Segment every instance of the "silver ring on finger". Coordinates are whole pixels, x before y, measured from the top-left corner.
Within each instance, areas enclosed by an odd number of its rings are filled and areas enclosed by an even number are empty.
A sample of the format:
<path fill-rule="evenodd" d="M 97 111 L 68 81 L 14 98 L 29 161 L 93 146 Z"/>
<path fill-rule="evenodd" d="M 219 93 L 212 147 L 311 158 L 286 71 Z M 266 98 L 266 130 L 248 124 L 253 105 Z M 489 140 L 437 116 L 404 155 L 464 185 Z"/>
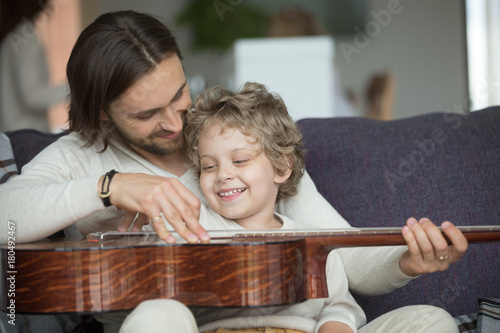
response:
<path fill-rule="evenodd" d="M 153 224 L 158 221 L 162 219 L 161 216 L 158 216 L 154 218 L 150 220 L 149 219 L 149 223 Z"/>
<path fill-rule="evenodd" d="M 441 256 L 437 259 L 440 261 L 445 261 L 449 258 L 447 254 L 446 256 Z"/>

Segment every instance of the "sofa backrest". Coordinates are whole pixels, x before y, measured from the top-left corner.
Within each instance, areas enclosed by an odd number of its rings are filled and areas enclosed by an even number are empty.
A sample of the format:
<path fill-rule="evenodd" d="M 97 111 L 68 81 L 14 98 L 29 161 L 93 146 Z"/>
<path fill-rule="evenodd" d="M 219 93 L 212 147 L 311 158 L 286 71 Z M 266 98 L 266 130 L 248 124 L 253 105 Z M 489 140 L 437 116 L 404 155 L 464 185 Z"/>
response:
<path fill-rule="evenodd" d="M 303 133 L 306 149 L 306 168 L 322 194 L 352 226 L 359 227 L 402 227 L 408 217 L 428 217 L 437 224 L 447 220 L 461 226 L 478 225 L 500 225 L 500 108 L 496 107 L 470 113 L 466 116 L 450 113 L 436 113 L 387 122 L 358 118 L 302 119 L 298 124 Z M 417 303 L 429 303 L 443 307 L 455 315 L 477 311 L 477 301 L 479 297 L 500 297 L 500 243 L 471 244 L 464 258 L 445 272 L 423 276 L 402 289 L 375 300 L 368 298 L 358 298 L 370 319 L 392 308 Z"/>
<path fill-rule="evenodd" d="M 12 147 L 18 170 L 21 171 L 22 167 L 37 155 L 39 152 L 62 136 L 66 134 L 64 131 L 58 134 L 45 133 L 32 129 L 23 129 L 21 130 L 12 131 L 6 133 L 10 140 Z"/>
<path fill-rule="evenodd" d="M 306 147 L 306 168 L 317 185 L 318 189 L 333 206 L 353 225 L 358 227 L 399 226 L 409 217 L 427 217 L 434 221 L 450 220 L 459 225 L 498 224 L 500 213 L 500 108 L 491 108 L 465 116 L 448 113 L 429 114 L 407 119 L 385 122 L 361 118 L 306 119 L 297 122 L 303 133 Z"/>

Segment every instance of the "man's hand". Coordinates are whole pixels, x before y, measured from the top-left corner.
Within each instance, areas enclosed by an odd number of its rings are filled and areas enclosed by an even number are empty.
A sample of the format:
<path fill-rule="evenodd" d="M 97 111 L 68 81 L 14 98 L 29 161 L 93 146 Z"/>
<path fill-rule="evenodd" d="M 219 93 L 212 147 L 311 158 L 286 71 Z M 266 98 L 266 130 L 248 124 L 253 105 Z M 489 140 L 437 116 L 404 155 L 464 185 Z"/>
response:
<path fill-rule="evenodd" d="M 402 232 L 404 238 L 408 246 L 408 250 L 402 256 L 400 260 L 400 267 L 402 272 L 409 276 L 416 276 L 420 274 L 446 270 L 450 264 L 458 261 L 464 254 L 468 247 L 468 243 L 464 235 L 451 222 L 444 222 L 441 226 L 442 230 L 451 241 L 451 245 L 448 244 L 441 231 L 427 218 L 421 218 L 418 222 L 414 217 L 407 220 L 407 225 L 403 227 Z"/>
<path fill-rule="evenodd" d="M 170 233 L 163 222 L 162 215 L 172 226 L 178 234 L 189 242 L 208 241 L 210 236 L 199 223 L 200 205 L 200 200 L 184 186 L 181 182 L 174 178 L 168 178 L 137 173 L 138 174 L 117 173 L 110 184 L 110 200 L 113 205 L 127 213 L 117 231 L 126 231 L 134 220 L 136 213 L 140 213 L 132 229 L 137 231 L 150 221 L 161 239 L 169 243 L 175 243 L 176 239 Z"/>

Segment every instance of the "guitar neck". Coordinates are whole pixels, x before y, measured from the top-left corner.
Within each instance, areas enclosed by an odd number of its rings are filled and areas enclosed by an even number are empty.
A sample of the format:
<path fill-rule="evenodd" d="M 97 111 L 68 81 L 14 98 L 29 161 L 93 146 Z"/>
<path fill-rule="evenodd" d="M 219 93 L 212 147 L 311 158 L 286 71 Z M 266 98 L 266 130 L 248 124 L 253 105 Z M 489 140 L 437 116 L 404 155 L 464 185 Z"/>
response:
<path fill-rule="evenodd" d="M 407 245 L 401 233 L 401 228 L 393 228 L 383 227 L 381 228 L 357 228 L 335 229 L 310 229 L 278 230 L 247 230 L 242 232 L 241 230 L 207 230 L 211 238 L 210 243 L 247 243 L 281 241 L 301 239 L 306 239 L 310 242 L 320 243 L 326 246 L 338 247 L 359 246 Z M 87 236 L 87 242 L 95 242 L 95 245 L 106 243 L 119 244 L 126 242 L 133 244 L 139 243 L 133 240 L 141 238 L 141 243 L 148 244 L 157 244 L 164 243 L 157 236 L 156 232 L 106 232 L 104 233 L 94 233 Z M 500 225 L 493 226 L 479 226 L 457 227 L 464 235 L 469 243 L 491 242 L 500 241 Z M 177 240 L 177 244 L 186 244 L 186 241 L 174 232 L 171 232 Z M 443 233 L 446 240 L 450 243 L 448 237 Z"/>
<path fill-rule="evenodd" d="M 241 233 L 234 233 L 231 238 L 232 241 L 237 242 L 267 241 L 288 239 L 307 238 L 313 241 L 331 245 L 336 247 L 353 246 L 372 246 L 395 245 L 405 245 L 406 243 L 401 232 L 401 228 L 347 228 L 349 229 L 311 230 L 283 230 L 278 232 L 266 231 L 256 231 Z M 470 226 L 468 227 L 457 227 L 463 234 L 469 243 L 491 242 L 500 241 L 500 226 Z M 447 235 L 443 232 L 445 239 L 451 243 Z"/>

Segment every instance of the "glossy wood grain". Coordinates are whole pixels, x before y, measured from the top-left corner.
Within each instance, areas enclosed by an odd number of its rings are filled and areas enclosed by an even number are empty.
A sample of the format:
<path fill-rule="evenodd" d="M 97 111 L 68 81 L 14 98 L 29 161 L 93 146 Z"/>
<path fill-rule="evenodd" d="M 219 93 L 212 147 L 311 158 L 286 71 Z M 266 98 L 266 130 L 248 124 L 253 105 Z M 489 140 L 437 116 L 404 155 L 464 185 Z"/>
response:
<path fill-rule="evenodd" d="M 90 312 L 101 312 L 132 309 L 145 299 L 172 298 L 192 306 L 258 306 L 288 304 L 314 298 L 328 297 L 324 273 L 327 253 L 334 248 L 349 246 L 395 245 L 405 244 L 399 229 L 376 229 L 360 229 L 337 232 L 327 231 L 317 232 L 299 231 L 275 233 L 234 234 L 213 240 L 207 244 L 165 244 L 153 234 L 103 237 L 98 235 L 87 240 L 60 240 L 17 245 L 15 251 L 15 268 L 14 273 L 5 269 L 8 259 L 8 248 L 2 247 L 1 308 L 5 311 L 11 299 L 8 295 L 10 276 L 15 275 L 15 304 L 17 313 Z M 500 241 L 500 227 L 489 227 L 485 229 L 462 230 L 470 242 Z"/>

